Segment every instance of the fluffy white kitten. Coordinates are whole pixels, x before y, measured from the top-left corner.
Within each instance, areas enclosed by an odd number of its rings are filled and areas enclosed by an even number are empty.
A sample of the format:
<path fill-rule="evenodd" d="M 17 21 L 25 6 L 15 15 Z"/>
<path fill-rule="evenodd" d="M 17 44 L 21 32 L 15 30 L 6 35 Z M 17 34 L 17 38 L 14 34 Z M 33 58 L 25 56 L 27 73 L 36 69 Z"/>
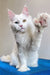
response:
<path fill-rule="evenodd" d="M 37 18 L 33 20 L 31 16 L 29 15 L 27 7 L 25 6 L 22 13 L 18 15 L 14 14 L 11 10 L 8 10 L 8 14 L 10 19 L 10 25 L 14 34 L 16 42 L 15 48 L 10 55 L 1 57 L 2 62 L 3 61 L 10 62 L 10 65 L 16 65 L 16 68 L 20 68 L 17 70 L 22 71 L 26 71 L 30 70 L 28 67 L 28 66 L 33 67 L 37 67 L 38 65 L 38 50 L 40 46 L 42 35 L 44 28 L 46 27 L 48 15 L 45 13 L 40 14 Z"/>
<path fill-rule="evenodd" d="M 10 55 L 11 56 L 7 56 L 7 59 L 4 55 L 1 59 L 3 61 L 7 61 L 8 62 L 9 61 L 11 66 L 12 65 L 16 65 L 16 68 L 19 68 L 19 71 L 24 71 L 31 70 L 27 67 L 28 63 L 26 62 L 30 59 L 28 59 L 29 55 L 28 53 L 30 53 L 30 49 L 32 41 L 32 38 L 31 38 L 35 30 L 35 26 L 33 24 L 33 20 L 31 16 L 29 15 L 28 10 L 26 6 L 24 6 L 24 8 L 21 14 L 17 15 L 15 14 L 10 10 L 8 10 L 8 13 L 10 21 L 10 25 L 14 34 L 16 42 L 16 47 L 15 48 Z M 8 60 L 8 59 L 9 59 L 10 60 Z"/>

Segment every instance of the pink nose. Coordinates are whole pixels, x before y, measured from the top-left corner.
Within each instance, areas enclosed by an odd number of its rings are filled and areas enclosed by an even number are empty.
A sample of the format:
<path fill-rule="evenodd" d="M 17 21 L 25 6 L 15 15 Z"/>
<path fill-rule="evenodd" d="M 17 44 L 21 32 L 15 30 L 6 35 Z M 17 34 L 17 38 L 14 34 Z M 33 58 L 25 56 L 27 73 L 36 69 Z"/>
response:
<path fill-rule="evenodd" d="M 21 28 L 23 25 L 20 25 Z"/>

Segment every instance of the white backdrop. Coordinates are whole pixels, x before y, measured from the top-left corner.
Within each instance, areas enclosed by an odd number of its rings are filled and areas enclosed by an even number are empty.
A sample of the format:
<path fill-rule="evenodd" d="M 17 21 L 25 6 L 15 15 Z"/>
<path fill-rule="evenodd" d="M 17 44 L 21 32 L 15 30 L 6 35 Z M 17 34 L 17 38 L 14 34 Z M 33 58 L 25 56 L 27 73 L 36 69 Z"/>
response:
<path fill-rule="evenodd" d="M 10 53 L 12 50 L 14 46 L 14 38 L 11 30 L 8 24 L 8 19 L 7 8 L 11 9 L 12 10 L 17 14 L 19 14 L 22 10 L 24 5 L 27 0 L 0 0 L 0 56 L 6 54 Z M 36 15 L 37 17 L 37 14 L 42 12 L 46 12 L 50 13 L 50 0 L 30 0 L 30 3 L 29 1 L 28 6 L 30 13 L 33 17 L 33 19 Z M 39 57 L 42 58 L 50 59 L 50 22 L 49 25 L 47 29 L 45 29 L 42 40 L 41 46 L 39 52 Z"/>

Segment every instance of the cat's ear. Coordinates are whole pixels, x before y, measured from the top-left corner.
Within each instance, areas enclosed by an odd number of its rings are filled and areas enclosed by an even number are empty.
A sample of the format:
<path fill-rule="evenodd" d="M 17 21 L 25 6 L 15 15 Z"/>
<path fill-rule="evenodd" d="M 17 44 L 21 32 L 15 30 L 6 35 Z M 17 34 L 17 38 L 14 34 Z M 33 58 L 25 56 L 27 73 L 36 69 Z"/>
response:
<path fill-rule="evenodd" d="M 13 21 L 13 20 L 15 16 L 14 12 L 9 9 L 8 10 L 8 15 L 10 20 Z"/>
<path fill-rule="evenodd" d="M 29 16 L 29 14 L 27 6 L 25 5 L 22 12 L 24 15 Z"/>

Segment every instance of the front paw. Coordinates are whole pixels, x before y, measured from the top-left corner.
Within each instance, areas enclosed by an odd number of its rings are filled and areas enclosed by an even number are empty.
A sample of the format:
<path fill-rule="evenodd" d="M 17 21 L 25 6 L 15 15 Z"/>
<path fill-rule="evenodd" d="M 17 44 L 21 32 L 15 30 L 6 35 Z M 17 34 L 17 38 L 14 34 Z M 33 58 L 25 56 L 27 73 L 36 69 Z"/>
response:
<path fill-rule="evenodd" d="M 29 71 L 30 70 L 27 66 L 23 65 L 17 70 L 21 72 Z"/>
<path fill-rule="evenodd" d="M 49 15 L 46 13 L 41 13 L 39 16 L 39 23 L 40 23 L 42 27 L 47 27 L 48 25 L 47 21 L 48 23 L 48 19 Z"/>
<path fill-rule="evenodd" d="M 13 64 L 14 63 L 10 62 L 10 65 L 13 66 Z"/>
<path fill-rule="evenodd" d="M 37 16 L 38 17 L 34 19 L 34 23 L 36 27 L 39 27 L 44 28 L 48 26 L 48 21 L 49 15 L 46 13 L 41 13 L 41 14 Z"/>
<path fill-rule="evenodd" d="M 16 68 L 20 68 L 20 65 L 17 65 Z"/>

